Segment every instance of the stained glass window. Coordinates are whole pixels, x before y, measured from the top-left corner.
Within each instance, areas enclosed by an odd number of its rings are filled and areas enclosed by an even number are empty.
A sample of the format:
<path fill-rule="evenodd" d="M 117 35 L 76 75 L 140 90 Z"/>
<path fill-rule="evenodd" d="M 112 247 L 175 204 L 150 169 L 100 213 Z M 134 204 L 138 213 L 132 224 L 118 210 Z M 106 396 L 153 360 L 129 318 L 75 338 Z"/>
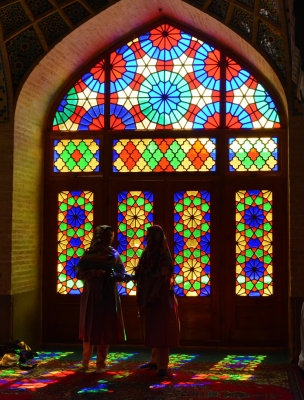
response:
<path fill-rule="evenodd" d="M 174 248 L 175 270 L 175 293 L 181 296 L 205 296 L 210 294 L 210 194 L 205 191 L 181 191 L 174 194 Z"/>
<path fill-rule="evenodd" d="M 220 54 L 218 50 L 188 34 L 167 24 L 162 24 L 117 50 L 111 54 L 111 93 L 110 97 L 111 129 L 172 129 L 215 128 L 219 126 Z"/>
<path fill-rule="evenodd" d="M 145 235 L 148 227 L 152 225 L 153 219 L 153 193 L 145 191 L 125 191 L 118 194 L 118 251 L 120 254 L 127 273 L 133 274 L 145 245 Z M 127 283 L 119 284 L 119 292 L 122 294 L 126 294 L 135 295 L 135 290 L 134 281 Z"/>
<path fill-rule="evenodd" d="M 113 154 L 113 172 L 175 172 L 198 171 L 215 171 L 215 139 L 203 138 L 180 138 L 176 139 L 170 138 L 164 139 L 123 139 L 114 141 Z"/>
<path fill-rule="evenodd" d="M 104 126 L 104 102 L 105 84 L 104 59 L 98 63 L 74 85 L 64 97 L 57 110 L 53 123 L 53 131 L 101 130 Z"/>
<path fill-rule="evenodd" d="M 236 193 L 236 294 L 243 296 L 270 296 L 273 292 L 273 269 L 272 265 L 273 253 L 273 248 L 272 244 L 273 236 L 273 230 L 272 225 L 273 221 L 272 200 L 272 192 L 267 190 L 242 190 Z"/>
<path fill-rule="evenodd" d="M 231 59 L 227 57 L 226 82 L 226 124 L 228 128 L 280 128 L 280 121 L 277 109 L 272 99 L 264 88 L 252 75 Z"/>
<path fill-rule="evenodd" d="M 53 158 L 54 162 L 53 167 L 54 172 L 99 172 L 99 139 L 89 139 L 77 140 L 54 140 L 54 154 Z"/>
<path fill-rule="evenodd" d="M 249 138 L 229 138 L 229 171 L 278 171 L 278 138 L 268 138 L 270 137 L 256 138 L 251 137 Z"/>
<path fill-rule="evenodd" d="M 233 129 L 240 128 L 280 128 L 280 120 L 275 103 L 263 86 L 256 78 L 228 56 L 227 63 L 221 63 L 221 52 L 207 43 L 169 24 L 163 23 L 110 53 L 109 61 L 101 60 L 70 89 L 57 108 L 53 122 L 53 131 L 101 130 L 105 128 L 104 111 L 109 108 L 109 129 L 114 130 L 147 130 L 170 129 L 188 130 L 193 129 L 216 128 L 220 127 L 220 113 L 226 111 L 226 126 Z M 221 96 L 221 71 L 224 67 L 226 76 L 226 95 L 224 100 Z M 110 82 L 105 82 L 105 69 L 110 70 Z M 105 85 L 109 83 L 109 95 L 105 96 Z M 221 101 L 226 102 L 225 109 L 220 108 Z"/>
<path fill-rule="evenodd" d="M 83 285 L 82 281 L 76 279 L 76 275 L 75 268 L 80 258 L 83 254 L 85 249 L 89 247 L 93 234 L 93 193 L 88 191 L 63 191 L 58 194 L 58 231 L 57 235 L 58 241 L 58 254 L 57 277 L 57 292 L 61 294 L 80 294 L 82 290 Z"/>

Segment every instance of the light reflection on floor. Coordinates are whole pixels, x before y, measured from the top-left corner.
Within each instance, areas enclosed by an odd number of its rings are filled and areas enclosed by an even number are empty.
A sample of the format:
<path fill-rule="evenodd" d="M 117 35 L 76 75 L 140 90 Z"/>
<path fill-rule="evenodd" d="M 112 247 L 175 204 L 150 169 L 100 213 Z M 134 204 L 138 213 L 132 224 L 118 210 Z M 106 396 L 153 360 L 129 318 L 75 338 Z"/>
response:
<path fill-rule="evenodd" d="M 169 386 L 174 387 L 187 387 L 208 385 L 215 381 L 245 381 L 252 380 L 256 377 L 252 374 L 256 369 L 265 359 L 266 355 L 228 355 L 214 365 L 208 370 L 199 372 L 183 381 L 177 381 L 175 371 L 182 368 L 185 364 L 193 361 L 200 355 L 178 354 L 171 354 L 169 360 L 169 369 L 174 373 L 171 373 L 171 379 L 166 379 L 153 385 L 147 386 L 151 389 L 162 389 Z M 3 369 L 0 370 L 0 387 L 6 385 L 6 389 L 25 391 L 34 391 L 59 382 L 66 377 L 77 373 L 80 362 L 71 361 L 70 364 L 65 363 L 65 370 L 51 370 L 38 376 L 39 365 L 49 363 L 54 360 L 60 359 L 69 355 L 73 355 L 75 352 L 39 352 L 37 357 L 31 361 L 31 365 L 37 363 L 38 366 L 32 370 L 21 370 L 17 368 Z M 137 355 L 139 353 L 112 352 L 107 356 L 107 368 L 103 379 L 98 379 L 99 375 L 96 376 L 96 383 L 89 387 L 84 387 L 76 392 L 80 394 L 104 392 L 111 393 L 113 388 L 113 379 L 119 379 L 128 377 L 136 372 L 137 368 L 133 370 L 114 368 L 112 371 L 112 367 Z M 95 372 L 96 368 L 96 355 L 91 359 L 89 373 Z M 35 374 L 32 378 L 24 376 L 31 373 Z M 106 380 L 108 376 L 110 381 Z"/>
<path fill-rule="evenodd" d="M 115 365 L 132 357 L 139 353 L 127 353 L 117 352 L 115 353 L 109 353 L 106 360 L 107 368 L 105 373 L 109 375 L 114 379 L 118 379 L 130 376 L 134 371 L 112 371 L 107 369 L 114 365 Z M 81 394 L 84 393 L 113 392 L 108 386 L 108 382 L 104 380 L 98 380 L 97 385 L 91 386 L 93 387 L 84 388 L 77 392 Z M 90 368 L 96 366 L 96 356 L 97 355 L 93 356 L 89 366 Z"/>
<path fill-rule="evenodd" d="M 168 368 L 171 369 L 178 369 L 180 368 L 187 363 L 190 362 L 195 359 L 199 355 L 180 354 L 171 354 L 169 357 L 169 363 Z"/>
<path fill-rule="evenodd" d="M 192 376 L 191 380 L 195 381 L 179 382 L 178 384 L 174 384 L 173 387 L 201 386 L 206 384 L 210 381 L 244 381 L 253 380 L 255 376 L 247 373 L 253 371 L 263 362 L 266 357 L 265 355 L 227 355 L 224 359 L 215 364 L 207 373 L 200 373 Z M 149 386 L 150 389 L 160 389 L 172 384 L 172 381 L 166 381 L 159 384 Z"/>
<path fill-rule="evenodd" d="M 88 388 L 84 388 L 77 392 L 77 393 L 81 394 L 86 393 L 93 393 L 106 392 L 110 393 L 115 391 L 109 389 L 108 385 L 108 381 L 103 380 L 99 380 L 96 386 Z"/>
<path fill-rule="evenodd" d="M 228 355 L 213 367 L 210 369 L 217 371 L 228 371 L 230 370 L 243 372 L 244 371 L 254 371 L 261 362 L 267 357 L 264 355 L 245 355 L 247 356 L 239 355 Z"/>

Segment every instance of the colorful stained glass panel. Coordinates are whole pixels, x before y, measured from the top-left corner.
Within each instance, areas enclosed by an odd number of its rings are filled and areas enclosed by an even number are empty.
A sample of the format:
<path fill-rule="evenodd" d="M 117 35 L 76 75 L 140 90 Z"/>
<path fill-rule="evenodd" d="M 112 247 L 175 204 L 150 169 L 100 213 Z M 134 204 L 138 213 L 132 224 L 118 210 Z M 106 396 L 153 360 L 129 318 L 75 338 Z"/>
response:
<path fill-rule="evenodd" d="M 99 139 L 83 139 L 81 140 L 54 140 L 53 169 L 54 172 L 99 172 Z"/>
<path fill-rule="evenodd" d="M 58 194 L 58 253 L 57 276 L 57 292 L 61 294 L 80 294 L 84 283 L 76 278 L 75 268 L 80 258 L 83 254 L 86 248 L 88 248 L 91 242 L 93 234 L 93 193 L 89 191 L 63 191 Z"/>
<path fill-rule="evenodd" d="M 273 138 L 266 137 L 260 138 L 255 138 L 252 137 L 248 138 L 229 138 L 229 171 L 278 171 L 278 139 L 273 137 Z"/>
<path fill-rule="evenodd" d="M 265 89 L 252 75 L 231 59 L 227 57 L 226 82 L 226 127 L 235 129 L 244 128 L 250 129 L 253 128 L 280 128 L 280 119 L 275 104 L 270 96 Z"/>
<path fill-rule="evenodd" d="M 182 31 L 167 24 L 162 24 L 118 49 L 110 55 L 111 68 L 110 83 L 110 127 L 115 130 L 134 129 L 152 130 L 159 129 L 192 129 L 215 128 L 219 126 L 220 56 L 220 52 L 211 46 Z"/>
<path fill-rule="evenodd" d="M 174 194 L 174 248 L 175 270 L 175 294 L 182 296 L 203 296 L 210 295 L 210 194 L 205 191 L 182 191 Z"/>
<path fill-rule="evenodd" d="M 272 243 L 273 237 L 273 229 L 272 192 L 267 190 L 253 190 L 247 191 L 243 190 L 236 193 L 236 294 L 242 296 L 268 296 L 273 294 L 273 247 Z"/>
<path fill-rule="evenodd" d="M 118 250 L 125 267 L 127 273 L 132 274 L 134 273 L 134 269 L 137 265 L 145 245 L 145 235 L 148 227 L 152 225 L 153 219 L 153 193 L 145 191 L 125 191 L 119 193 L 118 198 Z M 118 284 L 119 293 L 124 295 L 128 294 L 132 295 L 136 295 L 136 288 L 133 281 L 126 283 Z"/>
<path fill-rule="evenodd" d="M 176 139 L 170 138 L 164 139 L 129 139 L 115 140 L 113 144 L 113 172 L 174 172 L 207 171 L 215 171 L 216 155 L 215 145 L 216 141 L 214 138 L 180 138 Z"/>
<path fill-rule="evenodd" d="M 91 130 L 99 130 L 104 128 L 104 102 L 105 84 L 104 59 L 98 63 L 75 84 L 64 97 L 57 110 L 53 122 L 53 131 L 68 131 Z"/>

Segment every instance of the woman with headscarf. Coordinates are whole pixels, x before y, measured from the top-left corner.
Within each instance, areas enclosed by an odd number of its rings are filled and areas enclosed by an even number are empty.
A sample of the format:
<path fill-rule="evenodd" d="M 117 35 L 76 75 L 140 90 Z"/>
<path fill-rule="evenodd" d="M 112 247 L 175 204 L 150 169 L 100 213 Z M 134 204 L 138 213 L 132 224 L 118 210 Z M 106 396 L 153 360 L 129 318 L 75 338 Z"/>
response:
<path fill-rule="evenodd" d="M 157 370 L 157 375 L 161 377 L 166 376 L 168 367 L 169 357 L 169 348 L 178 346 L 179 342 L 179 323 L 176 298 L 173 289 L 173 264 L 170 252 L 164 232 L 160 226 L 155 225 L 148 228 L 146 238 L 147 244 L 140 258 L 138 265 L 135 270 L 135 278 L 137 282 L 137 301 L 140 315 L 143 321 L 144 337 L 145 345 L 152 348 L 151 361 L 141 367 Z"/>
<path fill-rule="evenodd" d="M 96 362 L 97 372 L 103 372 L 106 366 L 105 362 L 110 344 L 114 344 L 122 342 L 125 338 L 124 326 L 119 295 L 117 291 L 116 282 L 124 280 L 126 277 L 124 266 L 118 253 L 111 245 L 114 237 L 114 232 L 111 226 L 101 225 L 95 228 L 93 237 L 90 248 L 83 255 L 77 266 L 77 278 L 84 282 L 83 292 L 81 296 L 80 307 L 80 313 L 79 336 L 83 343 L 83 352 L 82 369 L 87 370 L 93 351 L 93 346 L 97 345 L 97 360 Z"/>

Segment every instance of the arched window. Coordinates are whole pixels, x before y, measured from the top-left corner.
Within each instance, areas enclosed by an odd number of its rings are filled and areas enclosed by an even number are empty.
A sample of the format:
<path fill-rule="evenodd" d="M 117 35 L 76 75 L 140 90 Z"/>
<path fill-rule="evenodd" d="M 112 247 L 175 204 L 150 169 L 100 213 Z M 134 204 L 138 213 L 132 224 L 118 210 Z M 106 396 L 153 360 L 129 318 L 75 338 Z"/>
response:
<path fill-rule="evenodd" d="M 49 121 L 47 140 L 49 150 L 47 160 L 47 217 L 52 229 L 47 229 L 46 236 L 49 247 L 47 255 L 49 261 L 48 272 L 53 277 L 48 282 L 48 292 L 60 309 L 68 304 L 76 305 L 82 289 L 82 282 L 75 278 L 74 267 L 90 242 L 95 224 L 109 223 L 115 228 L 118 248 L 128 272 L 132 272 L 144 247 L 146 229 L 153 223 L 161 224 L 165 229 L 175 262 L 175 292 L 179 296 L 185 323 L 184 341 L 195 343 L 214 340 L 220 343 L 237 341 L 250 342 L 251 335 L 243 336 L 254 308 L 259 311 L 261 324 L 255 323 L 254 330 L 272 338 L 273 321 L 272 312 L 285 302 L 287 275 L 285 269 L 284 234 L 280 236 L 284 228 L 286 144 L 283 115 L 274 93 L 257 71 L 251 72 L 246 63 L 199 33 L 191 33 L 173 21 L 160 22 L 105 52 L 80 73 L 58 98 Z M 118 286 L 126 308 L 134 310 L 136 289 L 132 282 Z M 201 324 L 208 325 L 208 334 L 199 334 Z M 214 314 L 224 322 L 213 322 Z M 235 320 L 227 325 L 229 314 Z M 130 326 L 131 338 L 136 329 Z M 55 247 L 57 237 L 57 259 Z"/>

